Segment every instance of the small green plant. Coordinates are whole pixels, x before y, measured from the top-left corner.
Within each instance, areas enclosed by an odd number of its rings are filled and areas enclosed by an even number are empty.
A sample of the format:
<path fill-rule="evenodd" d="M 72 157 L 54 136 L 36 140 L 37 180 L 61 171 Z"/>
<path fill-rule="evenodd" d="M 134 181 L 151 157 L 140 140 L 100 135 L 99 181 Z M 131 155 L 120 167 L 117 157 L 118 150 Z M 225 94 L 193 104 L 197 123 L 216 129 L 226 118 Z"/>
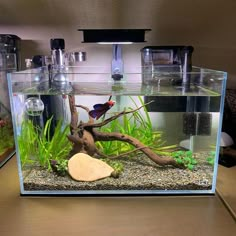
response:
<path fill-rule="evenodd" d="M 108 159 L 107 158 L 105 159 L 100 159 L 105 162 L 109 165 L 114 169 L 114 172 L 112 174 L 113 177 L 118 178 L 120 174 L 124 171 L 124 167 L 122 163 L 120 161 Z"/>
<path fill-rule="evenodd" d="M 3 120 L 0 118 L 0 151 L 0 155 L 4 153 L 8 148 L 10 148 L 14 147 L 14 142 L 13 129 L 11 123 L 7 120 Z"/>
<path fill-rule="evenodd" d="M 193 157 L 193 155 L 192 151 L 174 151 L 176 152 L 172 152 L 171 155 L 176 161 L 178 164 L 182 164 L 187 168 L 190 170 L 193 170 L 195 165 L 197 164 L 197 160 Z"/>
<path fill-rule="evenodd" d="M 68 157 L 68 155 L 72 147 L 66 135 L 70 132 L 69 125 L 63 127 L 63 124 L 62 119 L 59 120 L 54 130 L 52 138 L 50 133 L 51 129 L 52 120 L 52 116 L 46 123 L 43 132 L 42 136 L 39 138 L 38 147 L 38 159 L 41 166 L 48 167 L 48 169 L 51 169 L 50 162 L 50 160 L 54 160 L 59 161 L 63 160 Z"/>
<path fill-rule="evenodd" d="M 57 160 L 51 160 L 50 162 L 52 170 L 60 176 L 66 176 L 68 172 L 68 160 L 61 160 L 55 161 Z"/>
<path fill-rule="evenodd" d="M 21 128 L 21 133 L 18 137 L 18 142 L 20 154 L 21 162 L 22 166 L 26 165 L 37 164 L 50 170 L 52 169 L 50 162 L 50 160 L 54 160 L 60 163 L 67 158 L 72 146 L 70 142 L 67 138 L 67 134 L 70 132 L 69 125 L 64 127 L 62 120 L 59 120 L 54 130 L 52 138 L 50 133 L 51 129 L 52 121 L 53 117 L 51 117 L 46 123 L 44 128 L 42 129 L 39 127 L 34 125 L 32 121 L 28 120 L 23 121 Z"/>
<path fill-rule="evenodd" d="M 34 126 L 32 122 L 30 120 L 26 120 L 22 122 L 21 128 L 21 132 L 19 136 L 18 137 L 18 144 L 20 155 L 21 163 L 23 168 L 26 165 L 34 164 L 36 161 L 35 157 L 37 153 L 37 145 L 39 137 L 37 132 L 38 128 Z"/>
<path fill-rule="evenodd" d="M 211 151 L 209 155 L 208 155 L 206 159 L 208 163 L 209 164 L 213 166 L 215 162 L 215 151 Z"/>

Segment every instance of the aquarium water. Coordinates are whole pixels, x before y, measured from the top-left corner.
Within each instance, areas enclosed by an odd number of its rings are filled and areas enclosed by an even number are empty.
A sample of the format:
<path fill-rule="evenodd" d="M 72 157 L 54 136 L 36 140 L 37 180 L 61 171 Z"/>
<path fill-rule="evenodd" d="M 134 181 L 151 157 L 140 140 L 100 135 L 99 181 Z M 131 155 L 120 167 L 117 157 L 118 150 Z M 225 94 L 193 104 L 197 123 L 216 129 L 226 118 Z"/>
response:
<path fill-rule="evenodd" d="M 8 74 L 9 90 L 10 94 L 17 154 L 19 175 L 22 194 L 150 194 L 214 194 L 215 191 L 221 129 L 226 78 L 226 73 L 207 69 L 195 68 L 194 72 L 188 73 L 192 81 L 184 87 L 181 83 L 181 75 L 173 73 L 167 73 L 155 75 L 155 80 L 146 85 L 142 83 L 140 73 L 126 74 L 124 81 L 112 81 L 109 74 L 69 72 L 63 73 L 63 77 L 68 78 L 62 82 L 53 82 L 53 76 L 41 70 L 32 72 L 26 71 Z M 79 172 L 96 172 L 90 164 L 85 164 L 81 167 L 72 166 L 72 159 L 82 160 L 81 153 L 87 156 L 100 161 L 114 169 L 109 175 L 93 180 L 81 178 Z"/>

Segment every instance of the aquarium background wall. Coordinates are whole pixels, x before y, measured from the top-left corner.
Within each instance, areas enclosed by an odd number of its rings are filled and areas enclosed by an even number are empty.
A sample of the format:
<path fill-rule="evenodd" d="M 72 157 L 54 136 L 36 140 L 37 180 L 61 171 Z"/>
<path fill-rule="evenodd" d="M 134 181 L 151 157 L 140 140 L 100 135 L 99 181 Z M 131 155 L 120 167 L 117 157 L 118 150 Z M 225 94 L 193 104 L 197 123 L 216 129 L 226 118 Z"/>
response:
<path fill-rule="evenodd" d="M 210 0 L 206 2 L 202 0 L 195 3 L 184 0 L 179 2 L 155 0 L 140 0 L 138 3 L 134 0 L 94 0 L 92 6 L 89 1 L 79 0 L 71 0 L 69 6 L 65 0 L 58 0 L 56 3 L 49 0 L 32 4 L 29 0 L 20 3 L 16 0 L 10 2 L 6 0 L 2 0 L 2 7 L 4 10 L 0 17 L 0 29 L 2 33 L 17 34 L 22 40 L 22 63 L 27 58 L 32 58 L 32 56 L 41 54 L 46 55 L 49 50 L 49 38 L 64 38 L 66 42 L 66 49 L 70 51 L 86 51 L 89 60 L 91 60 L 91 65 L 103 65 L 110 62 L 111 56 L 111 48 L 105 46 L 89 44 L 82 44 L 82 32 L 78 32 L 77 29 L 82 28 L 102 29 L 103 28 L 140 28 L 153 29 L 147 35 L 145 44 L 136 44 L 126 47 L 123 49 L 125 64 L 133 63 L 138 65 L 140 61 L 136 56 L 142 47 L 153 45 L 193 45 L 195 49 L 193 63 L 194 65 L 218 70 L 227 71 L 229 74 L 228 84 L 235 87 L 235 77 L 236 73 L 235 62 L 236 57 L 235 48 L 236 34 L 233 30 L 235 19 L 235 4 L 232 0 L 220 1 Z M 220 17 L 223 10 L 228 13 Z M 198 15 L 201 11 L 201 17 Z"/>

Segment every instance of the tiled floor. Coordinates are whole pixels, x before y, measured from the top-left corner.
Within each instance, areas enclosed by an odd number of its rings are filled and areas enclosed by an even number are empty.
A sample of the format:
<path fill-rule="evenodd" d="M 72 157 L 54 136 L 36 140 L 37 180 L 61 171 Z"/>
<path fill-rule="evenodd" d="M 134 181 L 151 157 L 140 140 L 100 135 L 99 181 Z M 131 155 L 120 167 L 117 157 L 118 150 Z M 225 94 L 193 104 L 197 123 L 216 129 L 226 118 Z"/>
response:
<path fill-rule="evenodd" d="M 17 173 L 16 161 L 14 156 L 0 171 L 0 236 L 16 236 L 20 235 L 29 236 L 61 236 L 79 235 L 84 236 L 91 235 L 116 236 L 140 236 L 173 236 L 184 235 L 199 236 L 233 236 L 236 232 L 236 225 L 235 221 L 218 196 L 202 196 L 194 197 L 190 196 L 186 197 L 182 196 L 174 197 L 163 196 L 143 197 L 95 197 L 91 198 L 81 197 L 23 197 L 19 196 L 19 185 Z M 224 168 L 220 168 L 219 172 L 220 174 L 218 188 L 219 192 L 228 191 L 232 184 L 225 184 L 227 180 L 225 179 Z M 234 197 L 232 192 L 224 193 L 229 202 L 235 203 L 236 190 Z"/>

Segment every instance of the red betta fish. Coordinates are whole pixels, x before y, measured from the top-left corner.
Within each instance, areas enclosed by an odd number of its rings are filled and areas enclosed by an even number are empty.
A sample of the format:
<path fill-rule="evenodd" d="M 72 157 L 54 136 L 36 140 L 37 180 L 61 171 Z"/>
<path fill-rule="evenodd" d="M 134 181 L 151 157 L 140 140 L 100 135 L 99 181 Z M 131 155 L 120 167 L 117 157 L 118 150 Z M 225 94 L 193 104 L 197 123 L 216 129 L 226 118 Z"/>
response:
<path fill-rule="evenodd" d="M 97 120 L 109 110 L 115 103 L 114 101 L 107 101 L 106 103 L 102 104 L 96 104 L 93 106 L 94 110 L 89 111 L 89 115 L 93 118 L 97 118 L 95 119 Z"/>

